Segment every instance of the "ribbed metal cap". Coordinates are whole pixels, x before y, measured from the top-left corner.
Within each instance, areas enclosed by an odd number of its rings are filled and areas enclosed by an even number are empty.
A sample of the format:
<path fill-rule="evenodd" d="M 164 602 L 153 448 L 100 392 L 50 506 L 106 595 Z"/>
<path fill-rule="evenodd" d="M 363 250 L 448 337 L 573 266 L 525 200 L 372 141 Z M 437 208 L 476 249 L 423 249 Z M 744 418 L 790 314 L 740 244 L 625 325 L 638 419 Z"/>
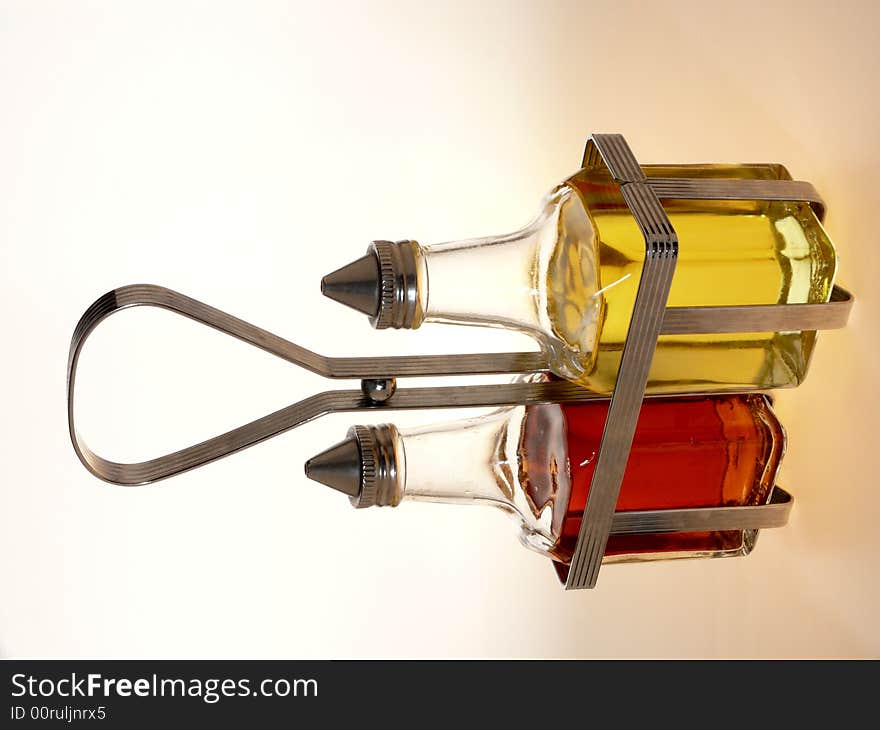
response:
<path fill-rule="evenodd" d="M 378 329 L 389 328 L 415 328 L 421 323 L 417 318 L 418 313 L 417 254 L 418 244 L 413 241 L 401 241 L 395 242 L 380 240 L 371 243 L 366 255 L 329 274 L 322 279 L 321 290 L 324 295 L 368 315 L 373 326 Z"/>
<path fill-rule="evenodd" d="M 356 425 L 349 430 L 348 436 L 355 438 L 358 446 L 360 459 L 360 493 L 351 499 L 352 504 L 359 509 L 375 505 L 378 491 L 378 471 L 377 464 L 380 460 L 378 452 L 377 440 L 372 433 L 372 429 L 366 426 Z"/>
<path fill-rule="evenodd" d="M 307 477 L 348 495 L 352 504 L 358 508 L 374 506 L 396 506 L 399 502 L 404 486 L 398 483 L 402 476 L 398 468 L 395 446 L 399 436 L 396 427 L 390 423 L 376 426 L 355 426 L 349 429 L 346 439 L 306 461 L 305 472 Z"/>

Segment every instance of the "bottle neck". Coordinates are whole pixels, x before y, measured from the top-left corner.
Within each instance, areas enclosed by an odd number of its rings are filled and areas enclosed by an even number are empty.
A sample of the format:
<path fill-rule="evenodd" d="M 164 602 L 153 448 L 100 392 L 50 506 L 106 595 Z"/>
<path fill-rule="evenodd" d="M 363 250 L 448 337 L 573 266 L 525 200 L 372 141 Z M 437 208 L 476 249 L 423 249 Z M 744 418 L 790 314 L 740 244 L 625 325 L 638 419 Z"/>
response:
<path fill-rule="evenodd" d="M 505 235 L 465 240 L 420 247 L 425 279 L 420 280 L 420 298 L 424 305 L 424 321 L 477 325 L 488 325 L 518 329 L 540 338 L 547 329 L 545 279 L 549 261 L 557 241 L 557 224 L 562 202 L 573 194 L 568 186 L 563 185 L 551 192 L 544 202 L 541 212 L 533 222 L 521 230 Z"/>
<path fill-rule="evenodd" d="M 508 439 L 510 433 L 516 431 L 526 409 L 514 408 L 493 413 L 489 416 L 400 431 L 401 454 L 404 462 L 400 496 L 405 499 L 448 503 L 485 502 L 511 507 L 509 497 L 513 490 L 513 474 L 508 465 Z M 516 469 L 515 444 L 513 470 Z"/>
<path fill-rule="evenodd" d="M 397 500 L 403 499 L 460 504 L 482 504 L 499 508 L 511 515 L 520 526 L 520 539 L 526 546 L 544 553 L 550 553 L 558 541 L 571 487 L 564 414 L 558 404 L 507 408 L 483 417 L 399 432 L 398 454 L 405 466 L 399 469 Z"/>
<path fill-rule="evenodd" d="M 577 380 L 592 368 L 602 319 L 603 299 L 599 283 L 597 241 L 590 219 L 577 193 L 566 183 L 554 189 L 547 197 L 537 218 L 526 228 L 509 235 L 419 247 L 417 257 L 421 267 L 418 299 L 422 304 L 425 321 L 502 327 L 523 332 L 539 344 L 552 370 L 561 377 Z"/>

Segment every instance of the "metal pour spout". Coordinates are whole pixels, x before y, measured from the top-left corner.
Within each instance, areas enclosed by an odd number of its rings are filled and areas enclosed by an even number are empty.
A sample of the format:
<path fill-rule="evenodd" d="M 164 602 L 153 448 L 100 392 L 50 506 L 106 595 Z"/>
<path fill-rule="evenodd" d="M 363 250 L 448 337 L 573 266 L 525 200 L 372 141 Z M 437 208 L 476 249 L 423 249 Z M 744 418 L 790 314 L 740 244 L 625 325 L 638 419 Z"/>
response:
<path fill-rule="evenodd" d="M 375 241 L 370 244 L 366 255 L 324 276 L 321 283 L 322 294 L 368 316 L 372 325 L 378 329 L 389 328 L 417 328 L 421 323 L 417 274 L 417 260 L 420 255 L 418 244 L 413 241 Z"/>
<path fill-rule="evenodd" d="M 305 473 L 308 478 L 348 495 L 353 506 L 360 508 L 375 506 L 395 506 L 399 503 L 404 489 L 402 472 L 398 469 L 398 453 L 402 448 L 398 430 L 391 424 L 381 424 L 376 426 L 355 426 L 349 429 L 346 439 L 311 458 L 305 463 Z"/>

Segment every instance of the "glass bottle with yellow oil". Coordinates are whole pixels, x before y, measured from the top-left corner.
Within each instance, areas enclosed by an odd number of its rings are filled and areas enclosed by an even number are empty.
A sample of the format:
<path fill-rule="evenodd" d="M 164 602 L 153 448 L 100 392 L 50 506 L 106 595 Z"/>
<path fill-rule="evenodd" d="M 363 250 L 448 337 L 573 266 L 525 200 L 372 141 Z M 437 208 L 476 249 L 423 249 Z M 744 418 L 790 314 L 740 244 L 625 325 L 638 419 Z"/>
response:
<path fill-rule="evenodd" d="M 611 175 L 601 169 L 585 168 L 549 192 L 536 219 L 522 230 L 506 235 L 424 246 L 412 241 L 375 241 L 365 256 L 323 278 L 323 294 L 369 315 L 375 327 L 417 328 L 425 321 L 510 328 L 524 332 L 537 340 L 553 372 L 601 394 L 613 391 L 645 252 L 644 239 Z M 668 302 L 669 307 L 823 303 L 830 299 L 836 266 L 834 247 L 809 203 L 759 200 L 664 200 L 664 207 L 679 239 L 679 254 Z M 649 393 L 736 391 L 796 386 L 805 377 L 816 339 L 815 330 L 721 334 L 661 335 L 646 386 Z M 648 176 L 764 180 L 777 179 L 781 168 L 775 164 L 651 166 L 644 169 Z"/>

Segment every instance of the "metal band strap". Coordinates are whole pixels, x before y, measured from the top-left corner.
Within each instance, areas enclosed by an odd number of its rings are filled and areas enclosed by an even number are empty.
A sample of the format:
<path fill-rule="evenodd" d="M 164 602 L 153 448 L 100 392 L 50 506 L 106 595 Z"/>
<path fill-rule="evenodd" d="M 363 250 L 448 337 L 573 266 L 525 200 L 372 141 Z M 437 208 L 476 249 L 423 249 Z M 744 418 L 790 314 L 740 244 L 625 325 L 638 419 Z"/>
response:
<path fill-rule="evenodd" d="M 616 512 L 613 517 L 611 535 L 647 534 L 669 532 L 710 532 L 730 530 L 756 530 L 785 526 L 793 503 L 793 496 L 777 485 L 773 490 L 767 503 L 762 505 L 706 508 L 672 509 Z"/>
<path fill-rule="evenodd" d="M 648 183 L 659 199 L 714 200 L 754 200 L 807 202 L 813 207 L 820 221 L 824 220 L 825 204 L 815 187 L 809 182 L 780 179 L 774 180 L 688 178 L 661 178 L 653 177 L 648 179 Z"/>
<path fill-rule="evenodd" d="M 645 177 L 622 135 L 594 135 L 590 140 L 616 180 L 621 183 L 621 192 L 645 239 L 646 253 L 626 339 L 579 533 L 566 583 L 566 589 L 595 587 L 614 517 L 615 509 L 630 450 L 654 352 L 661 330 L 667 299 L 673 276 L 678 252 L 677 236 L 658 198 L 644 181 Z"/>
<path fill-rule="evenodd" d="M 833 286 L 829 302 L 818 304 L 787 304 L 765 305 L 687 307 L 670 307 L 666 309 L 661 334 L 703 334 L 749 332 L 791 332 L 841 328 L 846 325 L 854 301 L 851 293 L 839 286 Z"/>

